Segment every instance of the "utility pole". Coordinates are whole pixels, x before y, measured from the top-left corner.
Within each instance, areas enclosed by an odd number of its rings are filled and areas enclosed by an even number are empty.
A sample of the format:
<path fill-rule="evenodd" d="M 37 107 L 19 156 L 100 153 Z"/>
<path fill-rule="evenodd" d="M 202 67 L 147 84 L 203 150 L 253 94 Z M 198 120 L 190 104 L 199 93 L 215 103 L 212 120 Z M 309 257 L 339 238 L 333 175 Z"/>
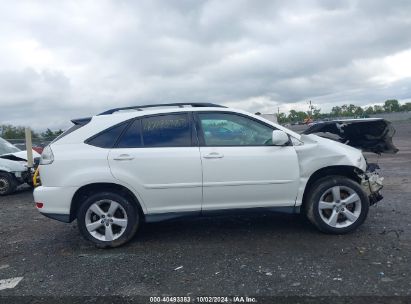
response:
<path fill-rule="evenodd" d="M 32 144 L 32 140 L 31 129 L 27 127 L 25 129 L 25 139 L 27 154 L 27 166 L 30 168 L 34 167 L 33 166 L 33 155 Z"/>

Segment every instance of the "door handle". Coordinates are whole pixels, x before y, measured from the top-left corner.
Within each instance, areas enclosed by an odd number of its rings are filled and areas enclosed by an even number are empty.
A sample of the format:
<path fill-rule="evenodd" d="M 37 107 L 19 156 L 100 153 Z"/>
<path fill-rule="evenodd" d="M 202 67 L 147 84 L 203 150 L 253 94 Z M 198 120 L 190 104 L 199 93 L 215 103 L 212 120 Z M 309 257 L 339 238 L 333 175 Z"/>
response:
<path fill-rule="evenodd" d="M 224 155 L 216 152 L 212 152 L 208 154 L 203 156 L 203 158 L 209 159 L 222 158 L 224 157 Z"/>
<path fill-rule="evenodd" d="M 122 154 L 118 156 L 113 158 L 113 159 L 118 161 L 129 160 L 133 160 L 134 158 L 134 157 L 127 154 Z"/>

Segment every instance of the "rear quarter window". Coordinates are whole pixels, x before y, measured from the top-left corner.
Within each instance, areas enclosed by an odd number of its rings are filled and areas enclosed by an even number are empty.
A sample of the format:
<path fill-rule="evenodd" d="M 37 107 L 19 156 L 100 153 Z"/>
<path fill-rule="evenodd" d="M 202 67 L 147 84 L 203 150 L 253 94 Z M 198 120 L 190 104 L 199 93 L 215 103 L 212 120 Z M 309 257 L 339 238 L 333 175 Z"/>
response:
<path fill-rule="evenodd" d="M 134 121 L 131 124 L 124 133 L 118 143 L 116 147 L 119 148 L 138 148 L 142 146 L 141 122 L 141 121 L 142 120 L 138 119 Z"/>
<path fill-rule="evenodd" d="M 130 122 L 123 122 L 123 123 L 116 125 L 105 130 L 92 137 L 86 141 L 87 144 L 98 147 L 105 148 L 113 148 L 116 143 L 118 139 L 125 129 L 129 123 Z"/>

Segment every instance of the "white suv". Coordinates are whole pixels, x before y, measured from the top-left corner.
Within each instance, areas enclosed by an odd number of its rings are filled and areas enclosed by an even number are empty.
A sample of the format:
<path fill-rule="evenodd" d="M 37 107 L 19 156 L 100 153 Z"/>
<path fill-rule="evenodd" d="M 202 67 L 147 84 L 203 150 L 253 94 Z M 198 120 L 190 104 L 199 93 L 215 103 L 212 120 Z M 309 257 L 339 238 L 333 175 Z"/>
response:
<path fill-rule="evenodd" d="M 84 237 L 100 247 L 116 247 L 130 240 L 143 222 L 152 222 L 190 215 L 198 216 L 214 214 L 229 210 L 248 212 L 255 211 L 280 211 L 292 213 L 302 212 L 323 232 L 340 234 L 350 232 L 365 221 L 370 203 L 380 200 L 381 179 L 376 172 L 366 172 L 367 165 L 361 151 L 350 146 L 314 135 L 301 135 L 253 114 L 213 104 L 200 103 L 151 105 L 112 109 L 91 118 L 73 120 L 74 126 L 44 149 L 39 169 L 42 185 L 35 189 L 34 196 L 37 208 L 45 216 L 65 222 L 77 220 L 80 231 Z"/>

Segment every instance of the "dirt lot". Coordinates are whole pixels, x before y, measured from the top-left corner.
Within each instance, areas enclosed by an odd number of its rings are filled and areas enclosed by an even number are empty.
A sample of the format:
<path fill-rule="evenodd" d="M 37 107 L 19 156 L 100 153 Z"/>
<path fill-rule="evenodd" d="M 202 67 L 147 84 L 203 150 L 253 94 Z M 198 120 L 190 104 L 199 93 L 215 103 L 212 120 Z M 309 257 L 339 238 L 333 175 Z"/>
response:
<path fill-rule="evenodd" d="M 118 295 L 122 296 L 141 295 L 205 295 L 209 296 L 226 295 L 297 295 L 347 296 L 360 295 L 411 296 L 411 122 L 395 123 L 397 133 L 394 141 L 401 151 L 397 155 L 380 157 L 379 161 L 385 179 L 384 200 L 370 210 L 368 219 L 362 227 L 352 235 L 332 236 L 320 233 L 298 216 L 277 214 L 262 216 L 205 218 L 194 220 L 182 220 L 146 225 L 129 245 L 116 249 L 106 250 L 96 249 L 79 235 L 76 223 L 64 224 L 44 217 L 35 210 L 31 191 L 27 188 L 14 195 L 0 198 L 0 280 L 17 277 L 24 277 L 15 288 L 0 290 L 0 297 L 14 295 L 46 296 L 51 295 Z"/>

